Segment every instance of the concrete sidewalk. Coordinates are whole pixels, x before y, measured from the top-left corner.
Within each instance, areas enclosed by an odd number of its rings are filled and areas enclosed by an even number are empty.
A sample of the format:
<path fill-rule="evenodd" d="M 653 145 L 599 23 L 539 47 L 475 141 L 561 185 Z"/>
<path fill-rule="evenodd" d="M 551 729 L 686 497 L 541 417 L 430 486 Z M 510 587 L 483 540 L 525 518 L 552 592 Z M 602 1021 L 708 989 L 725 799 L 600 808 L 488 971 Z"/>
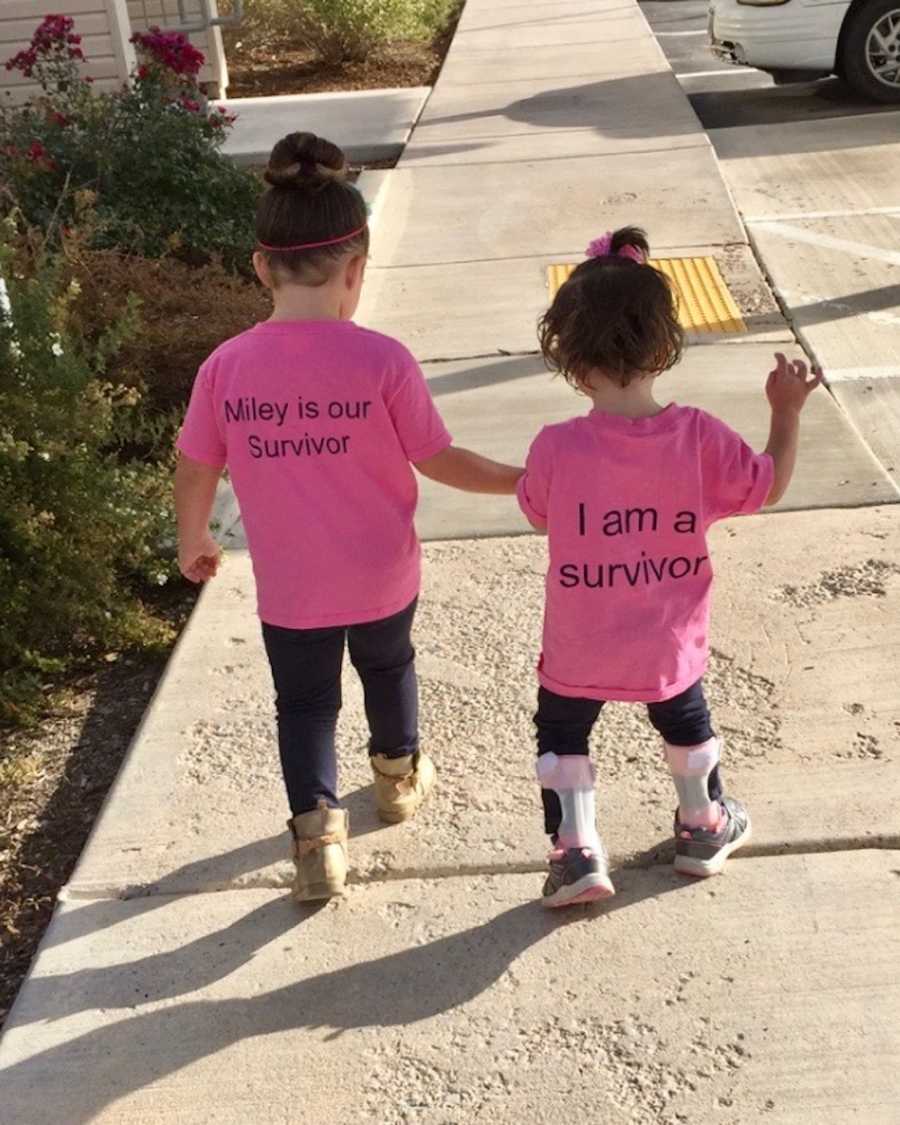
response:
<path fill-rule="evenodd" d="M 884 113 L 861 118 L 794 123 L 760 137 L 760 130 L 729 129 L 716 131 L 716 147 L 755 244 L 807 350 L 821 362 L 835 398 L 885 466 L 895 483 L 900 485 L 900 207 L 900 113 Z"/>
<path fill-rule="evenodd" d="M 511 504 L 424 489 L 420 525 L 430 542 L 418 632 L 424 736 L 440 767 L 440 786 L 419 820 L 386 829 L 373 816 L 360 688 L 348 675 L 341 739 L 354 875 L 347 901 L 302 911 L 286 899 L 290 870 L 267 671 L 261 656 L 248 557 L 236 550 L 199 603 L 65 895 L 0 1041 L 3 1125 L 155 1122 L 308 1125 L 537 1125 L 569 1118 L 601 1125 L 845 1125 L 894 1125 L 900 1097 L 900 1003 L 897 872 L 900 868 L 899 521 L 892 480 L 826 393 L 811 402 L 793 507 L 809 508 L 720 525 L 712 542 L 719 576 L 709 691 L 726 747 L 727 784 L 752 805 L 756 838 L 720 881 L 689 884 L 673 877 L 668 860 L 673 798 L 656 742 L 637 708 L 611 707 L 596 737 L 602 829 L 614 856 L 619 894 L 608 906 L 547 918 L 537 904 L 544 848 L 532 769 L 531 721 L 545 545 L 539 538 L 496 536 L 523 527 Z M 382 199 L 363 319 L 411 343 L 457 439 L 506 458 L 520 457 L 540 424 L 581 409 L 569 390 L 545 377 L 534 356 L 534 321 L 546 303 L 545 266 L 578 257 L 591 236 L 623 221 L 645 223 L 657 252 L 713 253 L 738 296 L 750 333 L 693 349 L 664 385 L 673 395 L 711 407 L 757 443 L 766 424 L 762 384 L 773 343 L 792 340 L 754 260 L 711 149 L 636 6 L 630 0 L 470 0 L 440 80 Z"/>
<path fill-rule="evenodd" d="M 900 1089 L 897 872 L 900 868 L 900 704 L 892 687 L 900 674 L 897 508 L 769 516 L 721 525 L 713 545 L 720 573 L 710 694 L 726 747 L 726 783 L 753 809 L 755 840 L 718 881 L 695 884 L 675 877 L 668 865 L 672 795 L 656 742 L 637 708 L 613 707 L 596 734 L 601 826 L 612 851 L 618 895 L 607 905 L 548 918 L 537 903 L 544 850 L 531 750 L 532 666 L 538 638 L 543 544 L 533 538 L 430 544 L 419 630 L 424 735 L 441 768 L 440 787 L 419 820 L 389 829 L 375 820 L 366 762 L 362 699 L 349 675 L 341 741 L 355 878 L 347 900 L 301 911 L 287 897 L 290 874 L 268 688 L 243 555 L 233 555 L 192 622 L 17 1002 L 1 1045 L 4 1125 L 174 1122 L 412 1125 L 554 1125 L 561 1114 L 596 1123 L 777 1125 L 894 1125 Z"/>

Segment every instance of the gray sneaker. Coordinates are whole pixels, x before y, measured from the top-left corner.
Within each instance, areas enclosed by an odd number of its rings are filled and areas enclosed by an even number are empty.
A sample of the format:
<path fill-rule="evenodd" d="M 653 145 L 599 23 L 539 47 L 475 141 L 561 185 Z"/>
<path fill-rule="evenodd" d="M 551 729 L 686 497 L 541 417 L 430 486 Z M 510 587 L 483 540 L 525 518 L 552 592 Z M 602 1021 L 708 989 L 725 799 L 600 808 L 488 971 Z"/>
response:
<path fill-rule="evenodd" d="M 608 898 L 616 893 L 609 876 L 606 857 L 588 848 L 559 849 L 551 852 L 549 858 L 549 870 L 542 894 L 542 903 L 545 907 L 554 908 Z"/>
<path fill-rule="evenodd" d="M 720 802 L 724 815 L 723 824 L 715 831 L 704 828 L 691 828 L 680 823 L 676 809 L 674 830 L 676 843 L 675 870 L 684 874 L 700 877 L 707 877 L 720 873 L 731 853 L 748 842 L 751 836 L 751 825 L 748 812 L 742 803 L 731 798 L 725 798 Z"/>

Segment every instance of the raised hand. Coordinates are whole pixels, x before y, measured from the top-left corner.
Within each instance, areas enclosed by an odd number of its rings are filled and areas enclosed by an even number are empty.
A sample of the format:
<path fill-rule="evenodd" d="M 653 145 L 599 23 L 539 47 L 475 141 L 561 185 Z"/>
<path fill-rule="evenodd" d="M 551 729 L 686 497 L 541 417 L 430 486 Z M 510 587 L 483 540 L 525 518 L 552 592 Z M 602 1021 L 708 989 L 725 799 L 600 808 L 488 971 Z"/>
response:
<path fill-rule="evenodd" d="M 766 393 L 773 412 L 780 413 L 793 412 L 799 414 L 806 402 L 809 394 L 822 383 L 822 371 L 818 368 L 813 366 L 811 377 L 805 360 L 789 361 L 783 353 L 776 353 L 776 368 L 769 373 L 766 385 Z"/>

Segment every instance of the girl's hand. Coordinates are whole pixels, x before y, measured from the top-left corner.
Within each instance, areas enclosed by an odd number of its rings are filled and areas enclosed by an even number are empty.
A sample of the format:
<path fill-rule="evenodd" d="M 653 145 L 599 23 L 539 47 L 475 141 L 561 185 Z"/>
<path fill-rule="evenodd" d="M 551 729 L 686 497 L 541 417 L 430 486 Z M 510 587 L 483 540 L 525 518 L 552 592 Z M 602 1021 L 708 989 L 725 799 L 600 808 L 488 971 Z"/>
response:
<path fill-rule="evenodd" d="M 776 353 L 776 368 L 769 373 L 766 385 L 767 398 L 774 413 L 800 413 L 809 395 L 822 381 L 822 371 L 816 367 L 812 368 L 812 378 L 809 378 L 807 364 L 802 360 L 788 361 L 784 354 Z"/>
<path fill-rule="evenodd" d="M 179 567 L 185 578 L 195 583 L 202 583 L 214 577 L 218 571 L 221 557 L 221 549 L 208 531 L 196 541 L 188 543 L 179 543 L 178 558 Z"/>

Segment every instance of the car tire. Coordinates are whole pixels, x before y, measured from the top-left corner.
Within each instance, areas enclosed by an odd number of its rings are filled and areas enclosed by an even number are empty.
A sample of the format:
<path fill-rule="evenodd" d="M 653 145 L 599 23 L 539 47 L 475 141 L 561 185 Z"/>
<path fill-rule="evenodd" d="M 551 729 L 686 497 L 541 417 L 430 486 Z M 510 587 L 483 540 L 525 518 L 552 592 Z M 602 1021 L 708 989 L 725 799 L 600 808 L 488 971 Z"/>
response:
<path fill-rule="evenodd" d="M 866 0 L 850 11 L 843 34 L 837 69 L 850 85 L 859 93 L 874 100 L 886 103 L 900 103 L 900 0 Z M 886 52 L 882 53 L 872 39 L 880 31 L 883 38 L 885 27 L 898 32 L 898 42 L 890 44 Z M 874 72 L 876 65 L 889 65 L 888 81 L 880 79 Z M 896 61 L 896 70 L 891 66 Z"/>

